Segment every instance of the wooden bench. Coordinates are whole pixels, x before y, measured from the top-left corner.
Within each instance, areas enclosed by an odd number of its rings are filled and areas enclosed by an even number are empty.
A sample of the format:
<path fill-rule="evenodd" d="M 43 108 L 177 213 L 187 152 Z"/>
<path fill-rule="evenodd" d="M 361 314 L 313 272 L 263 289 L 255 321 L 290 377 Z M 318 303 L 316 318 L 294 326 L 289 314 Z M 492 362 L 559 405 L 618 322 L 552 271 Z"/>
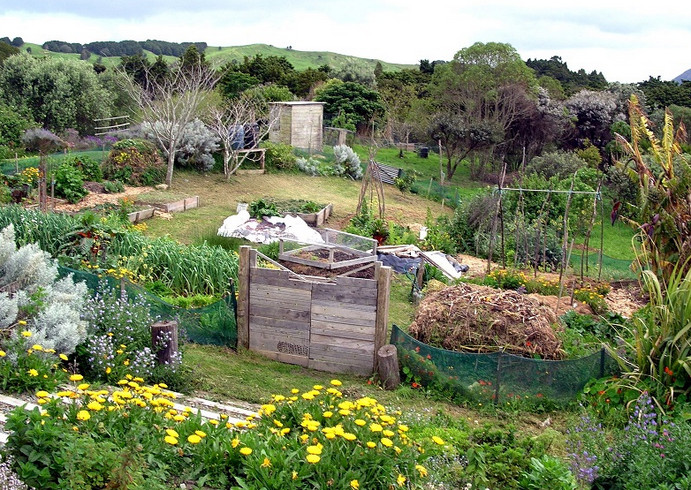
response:
<path fill-rule="evenodd" d="M 243 174 L 265 174 L 265 158 L 266 148 L 252 148 L 250 149 L 243 149 L 237 151 L 238 155 L 246 154 L 249 159 L 260 164 L 260 169 L 239 169 L 235 172 L 240 175 Z M 249 154 L 253 153 L 258 153 L 259 155 L 258 160 L 253 159 L 249 158 Z"/>

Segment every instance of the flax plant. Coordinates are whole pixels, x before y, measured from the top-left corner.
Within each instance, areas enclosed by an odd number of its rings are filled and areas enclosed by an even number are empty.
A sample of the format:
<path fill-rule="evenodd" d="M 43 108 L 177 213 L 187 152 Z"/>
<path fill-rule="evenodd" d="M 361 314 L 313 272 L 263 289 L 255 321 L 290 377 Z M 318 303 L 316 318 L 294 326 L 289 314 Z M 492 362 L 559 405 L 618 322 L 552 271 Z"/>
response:
<path fill-rule="evenodd" d="M 642 271 L 642 283 L 649 297 L 649 304 L 632 320 L 626 347 L 630 355 L 626 358 L 619 356 L 620 363 L 625 373 L 625 383 L 632 382 L 641 391 L 648 385 L 655 396 L 657 404 L 661 409 L 670 408 L 677 402 L 688 400 L 691 393 L 691 273 L 688 262 L 676 265 L 666 282 L 662 280 L 651 270 Z"/>

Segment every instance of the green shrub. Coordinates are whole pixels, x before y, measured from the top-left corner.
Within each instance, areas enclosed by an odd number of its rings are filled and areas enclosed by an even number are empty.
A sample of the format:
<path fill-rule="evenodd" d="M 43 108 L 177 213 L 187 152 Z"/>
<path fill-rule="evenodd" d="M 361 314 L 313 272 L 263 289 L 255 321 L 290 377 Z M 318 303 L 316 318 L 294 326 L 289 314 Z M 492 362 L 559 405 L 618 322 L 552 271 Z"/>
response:
<path fill-rule="evenodd" d="M 103 165 L 103 176 L 109 180 L 118 180 L 130 185 L 151 185 L 159 183 L 164 179 L 166 167 L 164 162 L 154 144 L 145 140 L 135 139 L 126 139 L 115 143 Z"/>
<path fill-rule="evenodd" d="M 265 216 L 269 217 L 274 216 L 279 216 L 280 214 L 277 208 L 275 203 L 271 202 L 265 200 L 260 198 L 255 200 L 250 203 L 248 207 L 248 211 L 251 217 L 257 219 L 261 220 Z"/>
<path fill-rule="evenodd" d="M 66 199 L 71 203 L 76 203 L 89 193 L 85 188 L 82 174 L 79 169 L 69 162 L 65 162 L 60 165 L 55 174 L 55 194 Z"/>
<path fill-rule="evenodd" d="M 105 193 L 120 193 L 124 191 L 124 185 L 121 181 L 117 180 L 113 181 L 108 180 L 103 182 Z"/>
<path fill-rule="evenodd" d="M 520 482 L 520 488 L 528 490 L 542 490 L 548 488 L 554 490 L 574 490 L 578 489 L 574 476 L 564 462 L 546 454 L 539 458 L 531 458 L 530 471 L 524 473 Z"/>
<path fill-rule="evenodd" d="M 88 156 L 78 155 L 63 161 L 68 162 L 80 171 L 84 179 L 88 181 L 101 182 L 103 179 L 103 173 L 99 162 Z"/>
<path fill-rule="evenodd" d="M 268 169 L 287 170 L 291 170 L 295 167 L 296 161 L 296 157 L 293 152 L 293 148 L 289 145 L 279 143 L 265 142 L 262 143 L 262 147 L 266 148 L 265 159 L 265 165 Z"/>

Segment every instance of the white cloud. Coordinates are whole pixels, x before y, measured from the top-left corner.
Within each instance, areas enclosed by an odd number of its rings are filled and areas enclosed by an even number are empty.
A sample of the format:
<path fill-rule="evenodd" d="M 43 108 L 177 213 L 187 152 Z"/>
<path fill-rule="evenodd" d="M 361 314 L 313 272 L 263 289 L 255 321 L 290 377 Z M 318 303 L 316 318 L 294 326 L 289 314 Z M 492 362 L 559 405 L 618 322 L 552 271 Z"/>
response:
<path fill-rule="evenodd" d="M 2 35 L 39 43 L 54 39 L 85 43 L 93 41 L 135 39 L 159 39 L 169 41 L 203 41 L 214 47 L 262 43 L 302 50 L 329 51 L 392 62 L 416 64 L 421 59 L 449 59 L 459 50 L 476 42 L 506 42 L 514 46 L 523 59 L 561 57 L 572 70 L 601 71 L 609 81 L 638 82 L 655 75 L 669 80 L 691 67 L 691 57 L 687 49 L 691 42 L 688 20 L 691 16 L 691 2 L 680 5 L 644 2 L 639 0 L 583 0 L 566 4 L 541 0 L 486 0 L 481 2 L 468 0 L 342 0 L 245 1 L 133 0 L 112 1 L 97 8 L 88 0 L 70 1 L 29 0 L 10 6 L 0 0 Z"/>

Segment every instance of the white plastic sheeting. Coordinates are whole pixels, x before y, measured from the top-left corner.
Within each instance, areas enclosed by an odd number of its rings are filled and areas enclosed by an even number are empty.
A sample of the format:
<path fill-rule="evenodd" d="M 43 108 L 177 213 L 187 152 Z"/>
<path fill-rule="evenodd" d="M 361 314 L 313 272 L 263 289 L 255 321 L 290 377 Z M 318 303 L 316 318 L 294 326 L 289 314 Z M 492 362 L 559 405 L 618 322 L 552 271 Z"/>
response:
<path fill-rule="evenodd" d="M 261 220 L 252 219 L 247 211 L 242 210 L 237 214 L 226 218 L 217 232 L 218 236 L 243 238 L 256 243 L 266 244 L 284 240 L 307 244 L 320 244 L 325 242 L 320 233 L 311 227 L 300 217 L 288 215 L 284 217 L 266 217 Z"/>

